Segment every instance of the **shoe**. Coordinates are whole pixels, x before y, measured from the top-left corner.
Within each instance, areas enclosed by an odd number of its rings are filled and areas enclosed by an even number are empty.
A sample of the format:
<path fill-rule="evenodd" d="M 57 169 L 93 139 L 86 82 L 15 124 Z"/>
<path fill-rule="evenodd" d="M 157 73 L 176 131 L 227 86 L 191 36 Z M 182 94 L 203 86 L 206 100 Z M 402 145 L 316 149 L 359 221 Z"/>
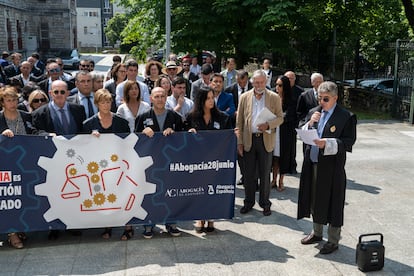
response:
<path fill-rule="evenodd" d="M 263 215 L 266 216 L 270 216 L 271 214 L 271 212 L 270 207 L 265 207 L 263 210 Z"/>
<path fill-rule="evenodd" d="M 328 243 L 325 243 L 323 247 L 321 248 L 319 253 L 322 254 L 330 254 L 335 251 L 338 250 L 338 245 L 330 242 L 326 242 Z"/>
<path fill-rule="evenodd" d="M 145 226 L 144 228 L 143 237 L 147 239 L 151 239 L 153 236 L 153 228 L 150 226 Z"/>
<path fill-rule="evenodd" d="M 205 221 L 196 221 L 196 224 L 195 229 L 196 233 L 200 233 L 204 232 L 205 228 L 204 227 Z"/>
<path fill-rule="evenodd" d="M 272 180 L 271 184 L 271 188 L 276 188 L 277 187 L 276 183 L 276 179 Z"/>
<path fill-rule="evenodd" d="M 80 236 L 82 235 L 82 231 L 80 230 L 76 230 L 70 229 L 66 231 L 71 234 L 73 236 Z"/>
<path fill-rule="evenodd" d="M 243 185 L 243 177 L 241 177 L 236 184 L 239 185 Z"/>
<path fill-rule="evenodd" d="M 112 228 L 105 228 L 104 232 L 101 234 L 101 236 L 103 239 L 107 239 L 111 238 L 112 232 Z"/>
<path fill-rule="evenodd" d="M 177 229 L 176 225 L 166 225 L 167 232 L 172 236 L 175 237 L 177 237 L 181 235 L 181 231 L 178 229 Z"/>
<path fill-rule="evenodd" d="M 12 247 L 16 249 L 20 249 L 24 248 L 23 244 L 17 233 L 11 233 L 9 234 L 8 235 L 8 242 Z"/>
<path fill-rule="evenodd" d="M 301 240 L 301 244 L 307 245 L 309 244 L 318 243 L 316 242 L 322 241 L 322 237 L 320 237 L 313 234 L 315 233 L 311 233 Z"/>
<path fill-rule="evenodd" d="M 215 231 L 214 222 L 208 222 L 208 225 L 205 229 L 206 232 L 211 232 Z"/>
<path fill-rule="evenodd" d="M 126 228 L 121 236 L 121 240 L 125 241 L 131 239 L 134 235 L 134 230 L 131 228 L 127 229 Z"/>
<path fill-rule="evenodd" d="M 250 210 L 251 212 L 252 207 L 243 206 L 240 210 L 241 215 L 242 214 L 245 214 L 249 212 Z"/>

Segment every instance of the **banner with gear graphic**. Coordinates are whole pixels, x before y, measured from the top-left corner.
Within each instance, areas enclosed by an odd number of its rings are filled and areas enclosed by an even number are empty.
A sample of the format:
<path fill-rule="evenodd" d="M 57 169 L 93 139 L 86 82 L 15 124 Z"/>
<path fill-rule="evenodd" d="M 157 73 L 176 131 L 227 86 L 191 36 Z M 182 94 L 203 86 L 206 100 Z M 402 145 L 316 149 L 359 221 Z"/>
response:
<path fill-rule="evenodd" d="M 231 219 L 234 214 L 234 208 L 236 164 L 236 138 L 232 130 L 202 131 L 196 134 L 185 132 L 178 132 L 166 137 L 157 132 L 151 139 L 141 134 L 102 134 L 99 138 L 91 135 L 61 136 L 16 136 L 12 138 L 0 137 L 0 233 L 38 231 L 56 229 L 74 229 L 122 226 L 128 224 L 144 224 L 201 219 Z"/>

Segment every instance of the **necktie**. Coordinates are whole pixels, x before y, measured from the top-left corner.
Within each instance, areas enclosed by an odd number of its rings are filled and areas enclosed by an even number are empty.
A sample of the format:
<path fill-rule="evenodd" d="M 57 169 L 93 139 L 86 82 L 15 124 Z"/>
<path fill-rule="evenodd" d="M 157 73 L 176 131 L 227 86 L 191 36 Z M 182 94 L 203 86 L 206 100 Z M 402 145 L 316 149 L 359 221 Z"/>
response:
<path fill-rule="evenodd" d="M 327 116 L 327 111 L 323 111 L 321 115 L 321 117 L 318 123 L 317 132 L 320 139 L 322 136 L 323 130 Z M 318 160 L 319 148 L 316 146 L 311 146 L 310 158 L 312 162 L 316 163 Z"/>
<path fill-rule="evenodd" d="M 92 103 L 91 98 L 90 96 L 85 97 L 87 98 L 88 110 L 88 118 L 92 117 L 94 115 L 94 111 Z"/>
<path fill-rule="evenodd" d="M 61 113 L 61 121 L 64 133 L 62 134 L 69 134 L 69 123 L 66 116 L 65 111 L 64 109 L 59 109 L 59 110 Z"/>
<path fill-rule="evenodd" d="M 241 94 L 245 92 L 245 88 L 243 86 L 242 89 Z"/>

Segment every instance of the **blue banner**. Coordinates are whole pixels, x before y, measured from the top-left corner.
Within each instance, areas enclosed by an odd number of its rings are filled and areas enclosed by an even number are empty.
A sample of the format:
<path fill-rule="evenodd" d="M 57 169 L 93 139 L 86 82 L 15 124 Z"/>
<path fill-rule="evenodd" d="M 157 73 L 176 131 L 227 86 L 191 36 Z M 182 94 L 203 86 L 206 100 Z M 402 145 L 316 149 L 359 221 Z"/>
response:
<path fill-rule="evenodd" d="M 236 139 L 232 129 L 218 131 L 201 131 L 196 134 L 185 132 L 177 132 L 165 138 L 160 132 L 150 138 L 140 134 L 102 134 L 99 138 L 91 135 L 61 136 L 16 136 L 12 138 L 0 137 L 0 233 L 21 231 L 25 232 L 55 229 L 72 229 L 119 226 L 130 224 L 144 224 L 201 219 L 231 219 L 234 214 L 234 208 L 236 164 Z"/>

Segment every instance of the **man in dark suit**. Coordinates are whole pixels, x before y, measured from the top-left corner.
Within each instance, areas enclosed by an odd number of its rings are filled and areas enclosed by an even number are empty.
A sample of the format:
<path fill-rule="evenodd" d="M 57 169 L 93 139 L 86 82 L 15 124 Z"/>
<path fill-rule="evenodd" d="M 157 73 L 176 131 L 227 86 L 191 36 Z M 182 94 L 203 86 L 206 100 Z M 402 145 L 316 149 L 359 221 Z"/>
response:
<path fill-rule="evenodd" d="M 23 56 L 19 53 L 13 53 L 10 57 L 12 63 L 4 68 L 4 72 L 5 72 L 7 78 L 12 78 L 12 77 L 17 75 L 20 74 L 20 64 L 22 57 Z"/>
<path fill-rule="evenodd" d="M 239 101 L 240 96 L 245 92 L 253 88 L 253 87 L 248 77 L 248 72 L 242 69 L 236 71 L 236 83 L 232 85 L 227 87 L 224 91 L 233 95 L 233 99 L 235 106 L 236 110 L 232 119 L 232 122 L 234 126 L 236 121 L 236 120 Z M 238 155 L 238 163 L 240 170 L 241 178 L 238 180 L 237 185 L 242 185 L 243 183 L 243 175 L 245 174 L 243 158 L 242 156 Z"/>
<path fill-rule="evenodd" d="M 79 92 L 75 94 L 68 97 L 68 102 L 70 102 L 83 105 L 85 112 L 86 118 L 89 118 L 96 114 L 98 111 L 97 107 L 93 104 L 94 100 L 93 85 L 91 72 L 84 70 L 78 72 L 75 78 L 75 84 Z"/>
<path fill-rule="evenodd" d="M 202 87 L 207 88 L 209 87 L 211 75 L 213 74 L 213 68 L 211 64 L 207 63 L 206 63 L 202 65 L 201 70 L 201 78 L 200 78 L 196 81 L 192 83 L 191 87 L 190 98 L 194 102 L 196 97 L 198 93 L 198 92 Z"/>
<path fill-rule="evenodd" d="M 270 175 L 272 160 L 272 154 L 274 149 L 276 138 L 276 129 L 283 121 L 283 114 L 280 96 L 266 88 L 266 73 L 262 70 L 258 70 L 253 73 L 253 84 L 254 88 L 242 94 L 239 103 L 235 130 L 238 138 L 238 154 L 243 156 L 245 164 L 245 171 L 244 180 L 245 194 L 244 205 L 240 210 L 241 215 L 249 212 L 255 204 L 256 178 L 256 169 L 258 169 L 260 182 L 259 189 L 259 204 L 263 209 L 263 215 L 267 216 L 271 215 L 269 195 L 270 195 Z M 266 108 L 277 117 L 273 119 L 263 119 L 263 121 L 256 122 L 258 115 Z"/>
<path fill-rule="evenodd" d="M 40 131 L 54 135 L 67 135 L 78 134 L 82 132 L 82 122 L 86 119 L 84 106 L 73 103 L 68 103 L 67 98 L 69 94 L 67 83 L 61 80 L 56 80 L 52 82 L 51 89 L 49 92 L 52 100 L 48 105 L 44 105 L 36 110 L 32 113 L 33 119 L 33 126 Z"/>
<path fill-rule="evenodd" d="M 209 85 L 213 90 L 216 103 L 218 109 L 224 112 L 231 117 L 233 117 L 235 112 L 235 107 L 232 94 L 226 93 L 223 91 L 224 79 L 223 75 L 219 73 L 214 73 L 211 78 L 210 81 L 210 85 Z"/>
<path fill-rule="evenodd" d="M 48 94 L 51 89 L 51 86 L 54 80 L 61 80 L 65 81 L 68 85 L 69 88 L 70 86 L 67 81 L 62 78 L 61 77 L 61 69 L 59 65 L 55 62 L 54 61 L 47 64 L 46 69 L 47 74 L 47 78 L 39 82 L 38 81 L 38 86 L 39 86 L 41 90 Z M 50 94 L 49 97 L 50 99 Z"/>
<path fill-rule="evenodd" d="M 297 111 L 297 116 L 299 123 L 299 125 L 303 125 L 307 114 L 308 114 L 309 110 L 317 106 L 318 102 L 317 98 L 318 98 L 317 90 L 319 86 L 323 81 L 323 75 L 319 73 L 313 73 L 311 76 L 311 82 L 312 88 L 307 90 L 306 91 L 301 93 L 298 99 L 296 111 Z"/>
<path fill-rule="evenodd" d="M 307 145 L 306 147 L 300 180 L 297 218 L 300 219 L 312 215 L 313 223 L 313 231 L 300 241 L 303 244 L 312 244 L 322 241 L 323 233 L 323 225 L 329 224 L 328 231 L 328 240 L 320 250 L 320 254 L 329 254 L 337 250 L 340 237 L 341 227 L 343 225 L 346 182 L 345 164 L 346 160 L 346 151 L 351 152 L 356 139 L 356 128 L 357 120 L 355 115 L 341 107 L 337 105 L 338 93 L 338 89 L 335 83 L 327 81 L 322 83 L 318 89 L 318 97 L 320 105 L 312 109 L 307 116 L 307 122 L 301 129 L 317 128 L 319 138 L 314 140 L 316 145 Z"/>
<path fill-rule="evenodd" d="M 29 82 L 33 82 L 37 83 L 38 82 L 38 78 L 35 77 L 30 74 L 32 69 L 32 65 L 30 62 L 26 61 L 25 61 L 21 63 L 20 68 L 20 74 L 10 78 L 10 83 L 17 84 L 22 88 Z"/>

